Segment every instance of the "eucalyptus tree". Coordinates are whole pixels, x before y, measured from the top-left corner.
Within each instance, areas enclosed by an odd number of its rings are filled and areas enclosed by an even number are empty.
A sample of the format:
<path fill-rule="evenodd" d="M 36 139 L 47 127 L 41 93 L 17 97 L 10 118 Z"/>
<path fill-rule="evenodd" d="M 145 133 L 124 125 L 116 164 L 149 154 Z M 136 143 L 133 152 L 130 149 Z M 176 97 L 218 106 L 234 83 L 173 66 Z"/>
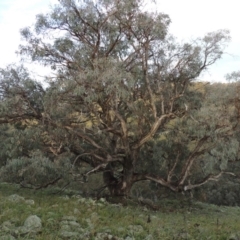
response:
<path fill-rule="evenodd" d="M 115 0 L 82 1 L 66 0 L 59 0 L 59 4 L 55 5 L 48 14 L 39 14 L 33 27 L 22 29 L 21 34 L 26 43 L 19 47 L 19 55 L 54 69 L 54 74 L 47 78 L 50 87 L 45 90 L 36 82 L 18 74 L 9 76 L 11 81 L 4 81 L 11 70 L 2 70 L 1 83 L 3 102 L 8 105 L 8 111 L 1 113 L 0 123 L 12 123 L 27 119 L 35 120 L 35 128 L 42 128 L 48 141 L 42 141 L 42 148 L 57 157 L 67 151 L 75 155 L 72 165 L 76 166 L 79 161 L 83 161 L 92 166 L 91 170 L 83 174 L 86 179 L 90 174 L 102 171 L 104 180 L 112 195 L 127 195 L 135 182 L 143 180 L 151 180 L 176 192 L 200 186 L 211 180 L 216 180 L 224 172 L 224 168 L 212 168 L 198 178 L 192 173 L 202 168 L 198 167 L 200 163 L 206 165 L 216 160 L 203 161 L 203 157 L 223 143 L 225 138 L 231 131 L 230 125 L 221 123 L 226 113 L 220 111 L 216 114 L 209 113 L 201 104 L 206 94 L 195 87 L 194 81 L 206 70 L 220 58 L 229 39 L 228 31 L 224 30 L 210 33 L 189 43 L 179 43 L 168 32 L 170 17 L 164 13 L 144 11 L 144 1 L 134 0 L 121 1 Z M 15 91 L 14 96 L 8 95 L 9 88 Z M 18 82 L 15 86 L 7 83 L 12 81 Z M 28 85 L 23 87 L 23 82 Z"/>

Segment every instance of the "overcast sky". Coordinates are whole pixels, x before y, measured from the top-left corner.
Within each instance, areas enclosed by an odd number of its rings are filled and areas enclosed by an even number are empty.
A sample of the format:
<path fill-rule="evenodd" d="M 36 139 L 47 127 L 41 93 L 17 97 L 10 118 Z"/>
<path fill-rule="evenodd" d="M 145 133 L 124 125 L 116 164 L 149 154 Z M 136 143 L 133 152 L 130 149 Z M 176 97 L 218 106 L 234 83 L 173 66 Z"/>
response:
<path fill-rule="evenodd" d="M 210 71 L 200 78 L 209 81 L 224 81 L 224 75 L 233 71 L 240 70 L 240 30 L 239 25 L 240 21 L 239 6 L 239 0 L 203 0 L 199 1 L 195 0 L 155 0 L 159 11 L 169 14 L 172 21 L 170 28 L 171 33 L 180 39 L 186 41 L 193 38 L 203 36 L 208 32 L 220 29 L 229 29 L 231 34 L 232 39 L 223 58 L 212 67 L 208 70 Z M 3 67 L 8 64 L 17 61 L 15 52 L 17 49 L 20 42 L 20 37 L 19 30 L 24 27 L 32 25 L 34 23 L 36 14 L 48 12 L 49 6 L 59 2 L 56 0 L 26 0 L 22 1 L 18 0 L 0 0 L 0 28 L 1 32 L 0 43 L 0 67 Z"/>

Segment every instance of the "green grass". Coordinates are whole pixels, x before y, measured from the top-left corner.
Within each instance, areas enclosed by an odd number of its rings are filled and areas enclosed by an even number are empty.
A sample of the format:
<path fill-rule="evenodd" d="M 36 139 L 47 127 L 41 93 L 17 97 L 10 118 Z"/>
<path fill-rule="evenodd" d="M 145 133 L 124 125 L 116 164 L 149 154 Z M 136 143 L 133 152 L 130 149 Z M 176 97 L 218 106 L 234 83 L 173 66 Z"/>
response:
<path fill-rule="evenodd" d="M 134 236 L 136 240 L 144 239 L 151 234 L 153 239 L 197 239 L 201 240 L 208 239 L 215 240 L 228 239 L 231 234 L 240 232 L 240 207 L 222 207 L 196 202 L 190 203 L 186 201 L 168 200 L 164 200 L 158 203 L 159 211 L 153 211 L 143 206 L 139 206 L 134 202 L 129 200 L 128 205 L 124 206 L 115 204 L 103 204 L 99 202 L 88 201 L 84 202 L 73 196 L 68 199 L 63 199 L 67 192 L 60 194 L 53 194 L 54 190 L 42 190 L 35 192 L 31 190 L 21 189 L 14 185 L 0 184 L 0 224 L 8 220 L 14 220 L 15 226 L 22 226 L 26 218 L 30 215 L 37 215 L 42 219 L 43 231 L 34 238 L 38 240 L 43 239 L 59 239 L 59 224 L 63 216 L 75 216 L 82 228 L 86 229 L 90 234 L 90 239 L 95 239 L 96 234 L 100 232 L 109 232 L 113 235 L 124 239 L 128 236 Z M 7 197 L 12 194 L 17 194 L 27 199 L 34 199 L 35 205 L 28 205 L 24 202 L 16 204 L 7 200 Z M 135 233 L 130 225 L 142 227 L 142 231 Z M 88 224 L 89 218 L 94 226 L 94 228 L 90 228 Z M 151 221 L 148 223 L 149 215 Z"/>

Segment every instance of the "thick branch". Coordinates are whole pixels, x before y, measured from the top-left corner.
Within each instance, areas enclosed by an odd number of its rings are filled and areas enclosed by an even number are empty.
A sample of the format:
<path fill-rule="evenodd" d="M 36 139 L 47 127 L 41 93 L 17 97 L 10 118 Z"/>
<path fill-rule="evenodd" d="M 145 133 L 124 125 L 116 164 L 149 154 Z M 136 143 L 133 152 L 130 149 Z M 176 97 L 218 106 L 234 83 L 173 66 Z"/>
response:
<path fill-rule="evenodd" d="M 128 134 L 126 122 L 123 118 L 119 113 L 118 111 L 114 111 L 115 114 L 118 119 L 120 120 L 123 133 L 123 138 L 127 138 L 127 132 Z"/>
<path fill-rule="evenodd" d="M 182 171 L 181 176 L 179 183 L 179 185 L 182 185 L 185 181 L 187 177 L 194 162 L 194 161 L 199 154 L 202 154 L 202 152 L 198 152 L 208 138 L 206 135 L 205 137 L 204 137 L 198 141 L 198 142 L 195 148 L 188 158 L 188 160 L 187 160 L 185 165 Z"/>
<path fill-rule="evenodd" d="M 146 180 L 150 180 L 154 182 L 158 183 L 163 186 L 168 188 L 175 192 L 179 191 L 178 190 L 178 187 L 177 187 L 173 185 L 169 182 L 165 181 L 163 178 L 150 176 L 148 175 L 145 176 Z"/>
<path fill-rule="evenodd" d="M 209 182 L 210 181 L 218 181 L 220 177 L 224 174 L 232 175 L 233 176 L 237 176 L 233 173 L 229 172 L 222 172 L 224 171 L 220 172 L 220 173 L 216 175 L 210 174 L 200 182 L 195 184 L 191 184 L 190 181 L 188 185 L 184 186 L 184 191 L 190 190 L 195 188 L 198 187 L 199 187 Z"/>
<path fill-rule="evenodd" d="M 164 122 L 166 119 L 171 117 L 174 116 L 172 113 L 171 114 L 167 114 L 163 115 L 159 118 L 155 122 L 152 126 L 152 127 L 147 135 L 144 136 L 138 143 L 133 146 L 133 149 L 137 149 L 139 148 L 146 142 L 153 137 L 159 128 Z"/>
<path fill-rule="evenodd" d="M 106 167 L 108 163 L 103 163 L 94 168 L 84 174 L 85 178 L 86 177 L 91 174 L 101 171 L 106 168 Z"/>

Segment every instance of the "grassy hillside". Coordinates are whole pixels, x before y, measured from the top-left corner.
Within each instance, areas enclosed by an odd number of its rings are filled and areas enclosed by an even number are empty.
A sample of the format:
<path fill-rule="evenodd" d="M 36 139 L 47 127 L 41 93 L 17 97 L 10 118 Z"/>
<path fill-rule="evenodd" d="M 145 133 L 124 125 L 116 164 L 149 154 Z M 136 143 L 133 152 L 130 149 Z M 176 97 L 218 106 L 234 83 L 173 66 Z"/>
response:
<path fill-rule="evenodd" d="M 209 205 L 198 202 L 194 202 L 167 200 L 160 201 L 154 212 L 151 204 L 143 200 L 141 206 L 132 200 L 128 200 L 122 204 L 107 203 L 104 199 L 96 200 L 83 198 L 71 192 L 67 192 L 55 194 L 57 189 L 52 189 L 34 192 L 35 191 L 20 188 L 14 185 L 0 184 L 0 239 L 72 239 L 122 239 L 127 240 L 136 239 L 197 239 L 201 240 L 206 239 L 240 239 L 240 207 L 220 207 L 213 205 Z M 42 228 L 37 234 L 31 233 L 22 233 L 16 230 L 22 226 L 27 217 L 31 215 L 36 215 L 42 220 Z M 14 198 L 15 194 L 24 198 Z"/>

